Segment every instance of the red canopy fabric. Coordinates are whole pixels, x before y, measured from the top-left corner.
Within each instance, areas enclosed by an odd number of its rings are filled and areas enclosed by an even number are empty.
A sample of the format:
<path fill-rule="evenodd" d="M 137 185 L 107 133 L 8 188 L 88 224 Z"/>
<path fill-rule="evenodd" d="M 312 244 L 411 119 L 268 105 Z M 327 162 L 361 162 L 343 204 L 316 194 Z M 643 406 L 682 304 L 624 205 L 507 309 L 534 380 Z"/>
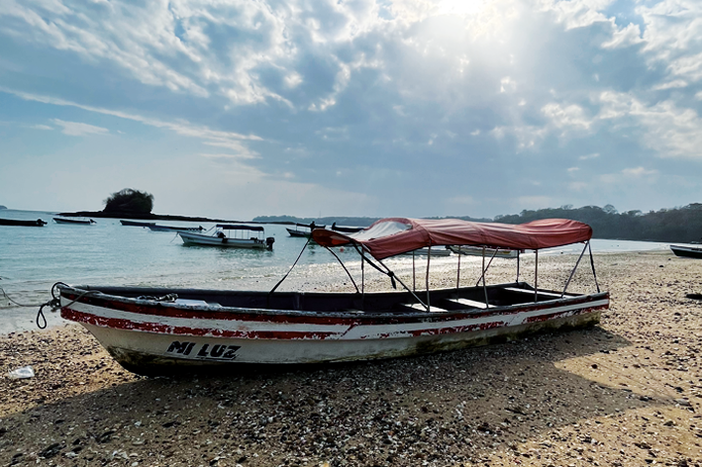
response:
<path fill-rule="evenodd" d="M 354 242 L 361 244 L 375 259 L 382 259 L 429 246 L 466 245 L 516 250 L 549 248 L 587 241 L 592 237 L 592 229 L 588 224 L 566 219 L 545 219 L 517 225 L 472 222 L 455 219 L 426 219 L 386 218 L 378 221 L 369 227 L 356 233 L 347 234 L 327 229 L 315 229 L 312 233 L 312 238 L 321 246 L 339 246 Z"/>

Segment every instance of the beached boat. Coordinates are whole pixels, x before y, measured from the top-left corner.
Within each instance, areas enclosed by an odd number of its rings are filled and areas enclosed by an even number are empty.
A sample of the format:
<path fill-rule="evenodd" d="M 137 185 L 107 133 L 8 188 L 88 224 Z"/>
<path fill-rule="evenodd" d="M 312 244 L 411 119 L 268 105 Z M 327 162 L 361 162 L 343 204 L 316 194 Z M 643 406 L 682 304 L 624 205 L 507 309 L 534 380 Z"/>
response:
<path fill-rule="evenodd" d="M 698 259 L 702 258 L 702 248 L 682 246 L 678 245 L 670 245 L 671 249 L 676 256 L 694 258 L 698 258 Z"/>
<path fill-rule="evenodd" d="M 155 222 L 134 221 L 130 220 L 120 220 L 120 223 L 124 226 L 130 226 L 147 227 L 153 225 L 155 225 Z"/>
<path fill-rule="evenodd" d="M 85 225 L 91 225 L 97 223 L 92 219 L 78 218 L 74 218 L 54 217 L 53 220 L 58 224 L 62 224 Z"/>
<path fill-rule="evenodd" d="M 153 231 L 168 232 L 177 232 L 181 231 L 188 232 L 199 232 L 205 230 L 202 226 L 193 227 L 189 226 L 172 226 L 156 224 L 150 224 L 148 225 L 144 226 Z"/>
<path fill-rule="evenodd" d="M 0 218 L 0 226 L 30 226 L 39 227 L 43 226 L 47 224 L 47 222 L 41 219 L 33 220 L 26 220 L 8 219 Z"/>
<path fill-rule="evenodd" d="M 265 249 L 271 250 L 275 239 L 272 237 L 265 237 L 265 229 L 261 226 L 257 226 L 238 224 L 218 224 L 204 233 L 196 233 L 184 231 L 177 231 L 185 245 L 212 246 L 234 248 Z"/>
<path fill-rule="evenodd" d="M 568 286 L 583 256 L 590 248 L 591 228 L 585 224 L 568 220 L 544 220 L 521 225 L 482 224 L 456 220 L 425 220 L 395 218 L 381 220 L 360 232 L 349 234 L 318 228 L 313 233 L 314 241 L 327 248 L 346 245 L 358 250 L 362 262 L 388 275 L 393 285 L 399 281 L 405 291 L 365 293 L 365 275 L 361 273 L 361 286 L 348 274 L 357 291 L 349 293 L 296 292 L 275 292 L 285 277 L 269 292 L 126 287 L 74 286 L 58 283 L 51 291 L 60 303 L 62 317 L 85 326 L 123 367 L 139 374 L 154 374 L 238 364 L 294 364 L 364 360 L 408 356 L 509 340 L 524 334 L 549 329 L 589 325 L 599 322 L 601 312 L 609 307 L 609 293 L 600 291 L 592 265 L 596 293 L 568 293 Z M 536 269 L 534 287 L 519 279 L 519 271 L 514 282 L 487 286 L 485 282 L 485 256 L 480 282 L 474 287 L 460 286 L 460 254 L 456 288 L 429 290 L 419 291 L 411 289 L 383 263 L 383 259 L 428 246 L 469 245 L 534 251 L 537 265 L 539 249 L 583 242 L 584 247 L 562 289 L 557 291 L 538 289 Z M 427 255 L 427 272 L 432 257 Z"/>

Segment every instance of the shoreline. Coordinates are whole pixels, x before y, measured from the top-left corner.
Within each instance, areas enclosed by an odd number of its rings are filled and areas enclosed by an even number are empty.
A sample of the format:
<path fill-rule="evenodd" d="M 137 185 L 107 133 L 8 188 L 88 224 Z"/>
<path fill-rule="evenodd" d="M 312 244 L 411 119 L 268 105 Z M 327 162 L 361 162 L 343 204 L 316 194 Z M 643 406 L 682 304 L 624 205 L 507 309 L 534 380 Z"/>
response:
<path fill-rule="evenodd" d="M 687 299 L 685 293 L 702 292 L 702 261 L 675 258 L 671 252 L 656 252 L 595 254 L 597 276 L 602 289 L 610 291 L 612 303 L 598 327 L 541 335 L 509 343 L 404 359 L 303 368 L 271 372 L 167 378 L 143 378 L 122 370 L 84 329 L 76 324 L 0 337 L 3 400 L 0 404 L 0 461 L 6 465 L 38 465 L 223 466 L 344 466 L 601 465 L 637 466 L 650 464 L 702 466 L 702 301 Z M 565 265 L 573 265 L 572 257 L 552 256 L 539 261 L 540 285 L 550 272 L 560 277 L 544 286 L 558 285 Z M 9 380 L 6 371 L 31 364 L 37 376 L 23 380 Z M 581 264 L 572 287 L 591 287 L 592 273 Z M 449 269 L 431 276 L 433 284 L 453 284 L 456 276 Z M 513 279 L 511 266 L 490 273 L 489 280 Z M 372 288 L 388 288 L 386 280 L 377 280 Z"/>

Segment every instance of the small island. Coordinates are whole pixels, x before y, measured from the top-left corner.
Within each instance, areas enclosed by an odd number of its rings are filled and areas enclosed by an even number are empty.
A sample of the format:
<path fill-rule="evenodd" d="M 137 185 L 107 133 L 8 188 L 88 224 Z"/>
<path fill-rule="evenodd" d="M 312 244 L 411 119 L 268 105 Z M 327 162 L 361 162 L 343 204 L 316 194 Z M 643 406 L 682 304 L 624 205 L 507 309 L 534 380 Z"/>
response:
<path fill-rule="evenodd" d="M 8 208 L 6 206 L 2 205 L 0 205 L 0 210 L 7 210 Z"/>
<path fill-rule="evenodd" d="M 103 201 L 105 208 L 101 211 L 89 211 L 67 212 L 58 213 L 60 216 L 71 217 L 120 218 L 126 219 L 145 220 L 187 221 L 196 222 L 240 222 L 222 219 L 211 219 L 203 217 L 197 217 L 173 215 L 162 215 L 152 213 L 154 198 L 152 194 L 130 188 L 126 188 L 117 192 L 111 194 L 108 198 Z"/>

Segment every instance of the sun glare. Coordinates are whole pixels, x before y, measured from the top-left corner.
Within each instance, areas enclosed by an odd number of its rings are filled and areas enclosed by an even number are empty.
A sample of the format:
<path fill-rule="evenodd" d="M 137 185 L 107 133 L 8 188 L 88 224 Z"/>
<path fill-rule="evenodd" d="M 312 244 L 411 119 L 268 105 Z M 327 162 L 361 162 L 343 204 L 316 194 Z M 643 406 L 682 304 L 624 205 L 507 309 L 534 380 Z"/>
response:
<path fill-rule="evenodd" d="M 471 15 L 480 11 L 485 3 L 484 0 L 441 0 L 438 4 L 438 14 L 461 15 Z"/>

